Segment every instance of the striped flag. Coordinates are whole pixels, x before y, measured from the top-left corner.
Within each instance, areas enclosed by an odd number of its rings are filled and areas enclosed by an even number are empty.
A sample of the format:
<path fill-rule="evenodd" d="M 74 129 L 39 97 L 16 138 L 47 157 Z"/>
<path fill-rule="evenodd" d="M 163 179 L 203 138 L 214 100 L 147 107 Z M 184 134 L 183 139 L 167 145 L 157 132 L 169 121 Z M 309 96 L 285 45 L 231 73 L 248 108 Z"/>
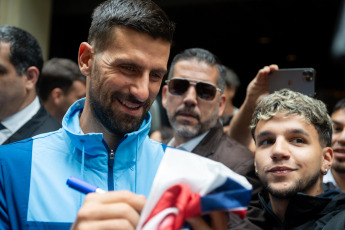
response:
<path fill-rule="evenodd" d="M 174 148 L 168 147 L 157 172 L 149 197 L 141 215 L 137 230 L 156 230 L 172 229 L 177 230 L 182 228 L 185 219 L 203 215 L 218 210 L 222 210 L 235 213 L 243 218 L 246 214 L 247 208 L 251 198 L 252 185 L 244 177 L 234 172 L 222 164 L 200 156 Z"/>

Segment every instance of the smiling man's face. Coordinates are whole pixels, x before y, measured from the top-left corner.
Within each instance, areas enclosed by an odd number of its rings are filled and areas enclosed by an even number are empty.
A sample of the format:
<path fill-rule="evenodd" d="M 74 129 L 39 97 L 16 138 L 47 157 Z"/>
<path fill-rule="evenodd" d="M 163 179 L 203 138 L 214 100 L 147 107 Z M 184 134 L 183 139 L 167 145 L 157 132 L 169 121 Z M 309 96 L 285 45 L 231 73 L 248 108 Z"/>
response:
<path fill-rule="evenodd" d="M 271 196 L 282 199 L 287 199 L 299 192 L 303 192 L 310 195 L 316 195 L 320 193 L 320 188 L 322 181 L 321 170 L 324 163 L 324 153 L 328 148 L 324 148 L 320 145 L 318 133 L 314 126 L 308 123 L 300 115 L 289 115 L 278 113 L 277 115 L 268 120 L 260 120 L 257 125 L 255 132 L 256 145 L 255 158 L 255 165 L 260 179 L 269 192 Z"/>
<path fill-rule="evenodd" d="M 104 51 L 94 54 L 92 71 L 89 80 L 88 92 L 89 96 L 90 104 L 95 115 L 105 128 L 115 134 L 122 135 L 137 130 L 141 125 L 160 89 L 162 80 L 167 71 L 167 66 L 170 50 L 170 43 L 161 39 L 155 39 L 148 35 L 130 29 L 118 27 L 114 29 L 113 43 Z"/>

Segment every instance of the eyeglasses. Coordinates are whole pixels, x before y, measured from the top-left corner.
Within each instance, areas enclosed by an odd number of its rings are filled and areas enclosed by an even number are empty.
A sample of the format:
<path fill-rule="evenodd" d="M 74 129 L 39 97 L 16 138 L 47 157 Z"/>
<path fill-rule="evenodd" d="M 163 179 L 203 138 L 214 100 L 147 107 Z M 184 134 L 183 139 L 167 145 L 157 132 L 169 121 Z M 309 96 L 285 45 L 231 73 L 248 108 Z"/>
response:
<path fill-rule="evenodd" d="M 209 101 L 214 99 L 217 91 L 221 91 L 221 89 L 210 83 L 200 81 L 198 82 L 191 82 L 190 80 L 182 78 L 174 78 L 172 79 L 164 81 L 167 83 L 169 92 L 174 95 L 180 96 L 182 95 L 189 89 L 190 85 L 194 85 L 197 93 L 197 95 L 200 99 Z"/>

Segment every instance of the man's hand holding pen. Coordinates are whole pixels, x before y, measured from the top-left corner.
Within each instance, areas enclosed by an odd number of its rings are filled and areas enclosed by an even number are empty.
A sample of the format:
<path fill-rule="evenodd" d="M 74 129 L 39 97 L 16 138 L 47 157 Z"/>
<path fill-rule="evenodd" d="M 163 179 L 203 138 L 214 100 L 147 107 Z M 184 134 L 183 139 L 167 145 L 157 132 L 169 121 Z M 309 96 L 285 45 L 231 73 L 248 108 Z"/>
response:
<path fill-rule="evenodd" d="M 146 202 L 145 196 L 141 195 L 137 195 L 128 191 L 110 191 L 104 194 L 96 193 L 88 193 L 84 202 L 78 213 L 76 220 L 70 230 L 89 229 L 124 229 L 128 230 L 135 229 L 139 221 L 141 212 Z"/>

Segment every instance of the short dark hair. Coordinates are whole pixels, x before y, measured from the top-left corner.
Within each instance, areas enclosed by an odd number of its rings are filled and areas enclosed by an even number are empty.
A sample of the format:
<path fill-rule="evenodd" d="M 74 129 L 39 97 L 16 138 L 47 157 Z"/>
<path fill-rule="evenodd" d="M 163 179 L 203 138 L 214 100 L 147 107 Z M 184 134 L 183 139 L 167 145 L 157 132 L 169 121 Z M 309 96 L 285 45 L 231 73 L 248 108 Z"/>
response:
<path fill-rule="evenodd" d="M 68 93 L 68 92 L 72 86 L 74 81 L 82 81 L 85 85 L 85 76 L 82 75 L 77 64 L 73 61 L 69 59 L 63 58 L 52 58 L 44 64 L 42 71 L 41 77 L 40 81 L 38 85 L 38 94 L 40 98 L 44 101 L 48 100 L 49 95 L 53 89 L 58 88 L 62 89 L 63 93 Z"/>
<path fill-rule="evenodd" d="M 29 33 L 19 28 L 12 26 L 0 26 L 0 42 L 10 43 L 10 50 L 9 59 L 11 63 L 15 68 L 18 75 L 22 75 L 30 66 L 36 66 L 41 73 L 43 62 L 42 52 L 39 44 L 37 40 Z"/>
<path fill-rule="evenodd" d="M 344 98 L 342 99 L 341 99 L 337 102 L 333 108 L 332 113 L 333 113 L 341 109 L 345 109 L 345 98 Z"/>
<path fill-rule="evenodd" d="M 161 38 L 170 42 L 171 43 L 173 38 L 173 34 L 175 29 L 175 24 L 171 21 L 163 10 L 151 0 L 107 0 L 98 6 L 93 12 L 91 26 L 89 30 L 88 42 L 98 51 L 102 51 L 106 49 L 113 38 L 112 29 L 117 26 L 121 27 L 121 26 L 130 28 L 139 32 L 145 33 L 155 38 Z"/>
<path fill-rule="evenodd" d="M 223 64 L 222 66 L 220 59 L 215 55 L 209 51 L 205 49 L 199 48 L 189 48 L 191 49 L 186 49 L 180 53 L 177 54 L 173 59 L 170 66 L 168 75 L 168 79 L 171 79 L 173 76 L 176 63 L 182 60 L 195 60 L 199 62 L 204 62 L 209 65 L 212 66 L 216 66 L 218 69 L 218 78 L 217 83 L 218 87 L 222 90 L 223 93 L 225 82 L 226 68 Z"/>
<path fill-rule="evenodd" d="M 225 85 L 226 83 L 227 87 L 234 86 L 236 90 L 240 85 L 240 81 L 237 75 L 233 70 L 228 67 L 224 67 L 226 68 Z"/>

